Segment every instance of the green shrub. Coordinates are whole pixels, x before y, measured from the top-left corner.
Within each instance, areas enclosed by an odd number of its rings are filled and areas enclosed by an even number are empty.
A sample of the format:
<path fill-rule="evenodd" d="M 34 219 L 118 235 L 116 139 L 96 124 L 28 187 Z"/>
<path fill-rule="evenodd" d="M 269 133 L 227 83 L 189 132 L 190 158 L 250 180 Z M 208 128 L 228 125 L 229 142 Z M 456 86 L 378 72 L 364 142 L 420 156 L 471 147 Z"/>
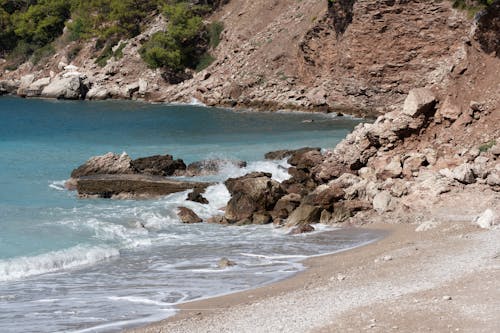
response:
<path fill-rule="evenodd" d="M 496 143 L 496 141 L 494 140 L 487 142 L 483 144 L 478 148 L 480 152 L 485 152 L 492 148 Z"/>
<path fill-rule="evenodd" d="M 207 53 L 205 53 L 205 54 L 201 56 L 195 70 L 198 72 L 203 70 L 205 69 L 212 64 L 215 60 L 215 59 L 211 54 Z"/>
<path fill-rule="evenodd" d="M 224 29 L 224 25 L 223 22 L 217 21 L 211 23 L 208 27 L 209 40 L 209 44 L 212 49 L 214 49 L 219 45 L 220 41 L 220 36 Z"/>
<path fill-rule="evenodd" d="M 33 53 L 31 60 L 34 65 L 38 64 L 41 60 L 47 58 L 51 56 L 55 53 L 55 50 L 52 44 L 48 44 L 40 48 L 37 48 Z"/>

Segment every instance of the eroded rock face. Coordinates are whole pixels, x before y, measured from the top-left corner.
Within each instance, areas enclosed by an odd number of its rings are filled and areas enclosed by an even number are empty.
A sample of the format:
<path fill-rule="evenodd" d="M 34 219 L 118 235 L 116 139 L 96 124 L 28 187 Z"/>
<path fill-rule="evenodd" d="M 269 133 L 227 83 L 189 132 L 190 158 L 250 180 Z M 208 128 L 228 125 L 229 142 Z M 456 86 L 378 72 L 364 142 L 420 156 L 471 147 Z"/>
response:
<path fill-rule="evenodd" d="M 171 176 L 178 171 L 182 171 L 186 170 L 186 166 L 181 159 L 174 160 L 172 155 L 157 155 L 136 159 L 130 162 L 131 167 L 135 169 L 138 173 L 161 176 Z"/>
<path fill-rule="evenodd" d="M 66 77 L 59 77 L 52 80 L 48 85 L 44 87 L 40 94 L 43 97 L 48 98 L 67 99 L 71 99 L 75 100 L 80 99 L 84 99 L 89 89 L 89 82 L 83 78 L 77 75 Z"/>
<path fill-rule="evenodd" d="M 255 213 L 261 214 L 272 210 L 277 202 L 284 194 L 279 183 L 271 178 L 271 174 L 260 172 L 254 172 L 238 178 L 230 178 L 224 182 L 231 195 L 231 198 L 226 208 L 225 214 L 225 218 L 231 223 L 252 223 Z M 262 222 L 260 215 L 255 217 Z"/>

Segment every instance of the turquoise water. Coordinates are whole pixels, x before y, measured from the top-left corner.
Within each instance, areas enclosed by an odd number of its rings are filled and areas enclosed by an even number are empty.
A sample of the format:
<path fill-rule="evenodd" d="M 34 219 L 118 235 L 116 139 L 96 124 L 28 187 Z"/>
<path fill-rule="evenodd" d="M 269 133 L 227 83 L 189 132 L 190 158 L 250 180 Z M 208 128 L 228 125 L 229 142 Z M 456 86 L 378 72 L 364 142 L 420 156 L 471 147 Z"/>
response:
<path fill-rule="evenodd" d="M 186 192 L 150 201 L 81 200 L 61 186 L 72 170 L 93 155 L 125 151 L 134 158 L 157 154 L 171 154 L 187 162 L 216 157 L 247 160 L 249 164 L 244 171 L 228 167 L 218 176 L 218 180 L 256 170 L 270 171 L 277 180 L 287 179 L 286 161 L 263 161 L 263 154 L 270 150 L 308 146 L 332 147 L 348 133 L 359 121 L 349 118 L 307 114 L 238 112 L 198 106 L 160 105 L 113 101 L 99 102 L 79 102 L 21 99 L 3 96 L 0 100 L 0 252 L 0 325 L 2 332 L 111 331 L 127 326 L 162 318 L 172 313 L 173 305 L 186 300 L 239 290 L 276 280 L 301 269 L 298 260 L 307 256 L 334 251 L 370 240 L 374 235 L 334 231 L 314 233 L 308 236 L 289 237 L 281 230 L 268 226 L 233 228 L 214 225 L 181 225 L 175 214 L 175 208 L 181 204 L 193 208 L 201 217 L 209 217 L 227 202 L 229 196 L 222 183 L 212 187 L 206 192 L 211 205 L 201 205 L 185 201 Z M 220 271 L 215 264 L 222 256 L 229 256 L 240 264 L 235 268 Z"/>

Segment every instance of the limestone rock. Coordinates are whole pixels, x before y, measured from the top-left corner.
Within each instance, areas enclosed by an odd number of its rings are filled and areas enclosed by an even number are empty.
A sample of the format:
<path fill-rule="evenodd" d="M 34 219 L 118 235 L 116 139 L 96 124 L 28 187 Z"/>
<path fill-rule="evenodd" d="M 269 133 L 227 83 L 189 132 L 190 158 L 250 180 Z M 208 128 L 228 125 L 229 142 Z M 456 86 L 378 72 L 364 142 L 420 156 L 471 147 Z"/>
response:
<path fill-rule="evenodd" d="M 181 219 L 182 223 L 190 224 L 203 222 L 203 221 L 195 212 L 190 209 L 186 207 L 178 207 L 178 211 L 177 214 L 180 219 Z"/>
<path fill-rule="evenodd" d="M 92 157 L 86 162 L 82 165 L 72 171 L 71 176 L 72 178 L 76 178 L 84 176 L 94 175 L 99 174 L 130 174 L 135 173 L 134 169 L 131 165 L 132 160 L 125 152 L 120 155 L 110 152 L 104 155 Z"/>
<path fill-rule="evenodd" d="M 409 178 L 415 176 L 418 172 L 420 168 L 428 163 L 424 154 L 416 153 L 409 153 L 405 158 L 403 162 L 403 167 L 402 172 L 404 177 Z"/>
<path fill-rule="evenodd" d="M 470 164 L 469 163 L 465 163 L 461 165 L 456 167 L 451 170 L 447 168 L 445 169 L 440 170 L 440 174 L 446 177 L 454 179 L 462 183 L 467 184 L 471 184 L 475 182 L 475 178 L 474 173 Z"/>
<path fill-rule="evenodd" d="M 418 88 L 410 90 L 410 91 L 404 103 L 403 113 L 414 118 L 415 118 L 422 114 L 427 114 L 431 112 L 437 102 L 437 98 L 431 90 L 426 88 Z"/>
<path fill-rule="evenodd" d="M 452 102 L 450 98 L 448 97 L 447 97 L 439 109 L 439 116 L 454 121 L 458 119 L 462 113 L 462 110 L 460 106 Z"/>
<path fill-rule="evenodd" d="M 397 178 L 401 176 L 403 169 L 401 165 L 401 161 L 399 156 L 394 156 L 389 160 L 385 159 L 374 162 L 377 178 L 384 180 L 390 178 Z"/>
<path fill-rule="evenodd" d="M 473 223 L 484 229 L 490 229 L 494 226 L 498 224 L 499 224 L 499 219 L 497 214 L 491 209 L 487 209 L 480 215 L 476 217 L 473 221 Z"/>
<path fill-rule="evenodd" d="M 389 210 L 389 208 L 392 198 L 391 194 L 387 191 L 382 191 L 375 196 L 373 200 L 373 207 L 377 212 L 382 213 L 383 213 Z"/>
<path fill-rule="evenodd" d="M 71 76 L 66 78 L 56 78 L 52 80 L 52 82 L 43 88 L 40 96 L 48 98 L 67 99 L 84 99 L 89 88 L 87 84 L 85 84 L 81 77 L 77 76 Z"/>
<path fill-rule="evenodd" d="M 95 85 L 86 93 L 86 98 L 90 100 L 102 100 L 106 99 L 110 97 L 110 92 L 104 87 L 99 85 Z"/>

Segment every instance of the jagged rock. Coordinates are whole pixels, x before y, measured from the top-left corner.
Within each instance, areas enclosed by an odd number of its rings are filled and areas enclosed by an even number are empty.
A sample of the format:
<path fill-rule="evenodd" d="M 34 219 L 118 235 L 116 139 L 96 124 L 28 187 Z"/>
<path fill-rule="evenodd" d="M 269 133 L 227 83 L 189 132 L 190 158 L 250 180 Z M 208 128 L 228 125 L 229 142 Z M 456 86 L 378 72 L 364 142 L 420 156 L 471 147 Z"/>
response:
<path fill-rule="evenodd" d="M 418 88 L 410 90 L 410 91 L 404 103 L 403 111 L 402 112 L 407 115 L 415 118 L 422 114 L 428 114 L 434 107 L 437 102 L 436 97 L 432 91 L 426 88 Z"/>
<path fill-rule="evenodd" d="M 148 82 L 145 79 L 141 78 L 140 78 L 138 82 L 138 86 L 139 88 L 138 90 L 139 94 L 145 94 L 147 91 L 148 86 Z"/>
<path fill-rule="evenodd" d="M 201 194 L 205 191 L 204 190 L 199 188 L 195 188 L 193 191 L 188 194 L 187 199 L 187 200 L 200 203 L 203 204 L 207 204 L 210 202 Z"/>
<path fill-rule="evenodd" d="M 404 177 L 409 178 L 410 178 L 416 175 L 420 169 L 420 168 L 428 163 L 424 154 L 418 153 L 411 153 L 407 155 L 406 155 L 403 162 L 403 167 L 402 172 Z"/>
<path fill-rule="evenodd" d="M 456 167 L 451 170 L 447 168 L 445 169 L 440 170 L 440 174 L 448 178 L 454 179 L 462 183 L 467 184 L 471 184 L 475 182 L 475 178 L 473 170 L 470 164 L 469 163 L 465 163 Z"/>
<path fill-rule="evenodd" d="M 215 159 L 207 160 L 199 161 L 191 163 L 187 166 L 185 176 L 200 176 L 213 175 L 219 173 L 224 167 L 229 166 L 233 166 L 239 168 L 247 167 L 247 163 L 245 161 L 231 160 Z"/>
<path fill-rule="evenodd" d="M 232 223 L 247 219 L 251 219 L 255 212 L 271 211 L 274 207 L 276 203 L 284 194 L 279 183 L 271 178 L 271 174 L 260 172 L 254 172 L 238 178 L 231 178 L 225 181 L 226 186 L 231 195 L 231 198 L 226 208 L 225 214 L 225 218 Z"/>
<path fill-rule="evenodd" d="M 329 224 L 332 218 L 332 213 L 326 209 L 322 211 L 320 217 L 320 223 L 323 224 Z"/>
<path fill-rule="evenodd" d="M 487 165 L 489 158 L 484 156 L 479 156 L 474 159 L 474 163 L 472 165 L 472 170 L 475 176 L 480 179 L 484 179 L 489 175 L 490 171 Z"/>
<path fill-rule="evenodd" d="M 321 212 L 321 208 L 308 204 L 302 204 L 292 212 L 287 221 L 286 224 L 289 227 L 318 223 L 320 219 Z"/>
<path fill-rule="evenodd" d="M 499 156 L 500 154 L 500 137 L 498 140 L 497 138 L 495 145 L 492 146 L 489 150 L 490 153 L 496 156 Z"/>
<path fill-rule="evenodd" d="M 330 223 L 341 223 L 349 218 L 354 216 L 358 212 L 372 209 L 372 205 L 365 201 L 356 199 L 354 200 L 347 200 L 334 203 L 334 208 L 333 212 L 331 216 Z"/>
<path fill-rule="evenodd" d="M 34 74 L 27 74 L 29 75 L 25 75 L 20 78 L 20 83 L 17 91 L 17 95 L 22 96 L 26 96 L 26 91 L 28 88 L 33 82 L 35 78 Z"/>
<path fill-rule="evenodd" d="M 223 269 L 237 265 L 236 262 L 232 261 L 225 257 L 223 257 L 218 261 L 217 266 L 218 268 Z"/>
<path fill-rule="evenodd" d="M 87 83 L 79 76 L 72 76 L 65 78 L 56 78 L 46 86 L 43 89 L 41 93 L 42 97 L 50 98 L 65 99 L 84 99 L 89 88 Z"/>
<path fill-rule="evenodd" d="M 18 89 L 20 84 L 19 81 L 11 80 L 1 80 L 0 83 L 0 95 L 7 94 L 11 94 L 15 93 Z"/>
<path fill-rule="evenodd" d="M 135 173 L 135 171 L 131 164 L 132 160 L 125 152 L 120 155 L 109 152 L 105 155 L 92 157 L 86 162 L 82 165 L 72 171 L 71 176 L 72 178 L 76 178 L 84 176 L 94 175 L 99 174 L 131 174 Z"/>
<path fill-rule="evenodd" d="M 152 175 L 163 176 L 170 176 L 175 174 L 178 170 L 182 171 L 186 170 L 186 166 L 181 159 L 174 160 L 172 156 L 167 154 L 168 155 L 157 155 L 141 158 L 136 159 L 131 162 L 131 166 L 140 173 Z"/>
<path fill-rule="evenodd" d="M 391 194 L 387 191 L 383 191 L 375 195 L 375 196 L 373 200 L 373 207 L 377 212 L 382 213 L 386 212 L 389 208 L 392 198 Z"/>
<path fill-rule="evenodd" d="M 458 119 L 462 113 L 462 110 L 460 106 L 452 102 L 450 98 L 448 97 L 447 97 L 442 104 L 439 109 L 438 116 L 454 121 Z"/>
<path fill-rule="evenodd" d="M 494 226 L 500 223 L 497 215 L 493 210 L 489 209 L 487 209 L 480 215 L 476 217 L 473 221 L 473 223 L 484 229 L 490 229 Z"/>
<path fill-rule="evenodd" d="M 203 221 L 195 212 L 190 209 L 186 207 L 178 207 L 178 209 L 177 216 L 181 219 L 182 223 L 190 224 L 199 223 L 203 222 Z"/>
<path fill-rule="evenodd" d="M 296 227 L 291 230 L 289 234 L 291 235 L 295 235 L 300 234 L 313 232 L 315 229 L 312 225 L 308 224 L 304 224 L 306 225 L 301 225 Z"/>
<path fill-rule="evenodd" d="M 379 159 L 374 162 L 374 167 L 376 171 L 377 178 L 383 180 L 390 178 L 397 178 L 401 176 L 403 169 L 401 165 L 401 161 L 399 156 L 394 156 L 388 160 L 389 159 Z"/>
<path fill-rule="evenodd" d="M 211 185 L 210 183 L 191 182 L 166 179 L 164 177 L 132 174 L 109 174 L 101 175 L 84 176 L 77 179 L 77 189 L 79 196 L 83 198 L 88 197 L 115 198 L 151 198 L 184 191 L 195 188 L 205 188 Z"/>
<path fill-rule="evenodd" d="M 288 159 L 288 163 L 293 166 L 294 166 L 298 169 L 308 169 L 320 164 L 323 160 L 323 157 L 319 148 L 305 148 L 294 152 L 290 158 Z"/>
<path fill-rule="evenodd" d="M 494 169 L 488 176 L 486 179 L 486 183 L 491 186 L 494 187 L 500 187 L 500 170 L 496 169 Z"/>
<path fill-rule="evenodd" d="M 251 218 L 252 224 L 261 225 L 268 224 L 272 222 L 270 214 L 267 212 L 257 212 L 252 215 L 252 220 Z"/>
<path fill-rule="evenodd" d="M 362 178 L 369 181 L 376 181 L 376 172 L 373 168 L 369 167 L 363 167 L 358 171 L 358 175 Z"/>
<path fill-rule="evenodd" d="M 333 209 L 333 203 L 343 198 L 344 198 L 345 192 L 337 183 L 331 183 L 327 185 L 326 184 L 318 186 L 316 189 L 304 198 L 303 203 L 329 210 Z"/>
<path fill-rule="evenodd" d="M 410 186 L 410 183 L 404 180 L 400 179 L 395 179 L 389 178 L 381 185 L 381 189 L 384 190 L 389 191 L 389 192 L 393 197 L 397 197 L 398 198 L 408 194 Z"/>
<path fill-rule="evenodd" d="M 293 150 L 282 150 L 272 151 L 265 154 L 265 159 L 272 160 L 279 160 L 296 155 L 300 155 L 309 151 L 319 151 L 322 149 L 317 147 L 316 148 L 306 147 L 305 147 L 297 149 Z"/>
<path fill-rule="evenodd" d="M 21 77 L 21 84 L 17 92 L 18 95 L 25 97 L 39 97 L 45 86 L 49 85 L 51 79 L 52 78 L 48 77 L 41 78 L 33 82 L 31 82 L 26 88 L 25 84 L 27 81 L 28 83 L 31 78 L 32 77 L 23 77 L 22 79 Z M 23 82 L 23 78 L 26 80 Z"/>
<path fill-rule="evenodd" d="M 302 197 L 298 194 L 292 193 L 284 196 L 278 200 L 271 213 L 271 216 L 275 219 L 277 218 L 282 219 L 286 219 L 300 204 Z"/>

